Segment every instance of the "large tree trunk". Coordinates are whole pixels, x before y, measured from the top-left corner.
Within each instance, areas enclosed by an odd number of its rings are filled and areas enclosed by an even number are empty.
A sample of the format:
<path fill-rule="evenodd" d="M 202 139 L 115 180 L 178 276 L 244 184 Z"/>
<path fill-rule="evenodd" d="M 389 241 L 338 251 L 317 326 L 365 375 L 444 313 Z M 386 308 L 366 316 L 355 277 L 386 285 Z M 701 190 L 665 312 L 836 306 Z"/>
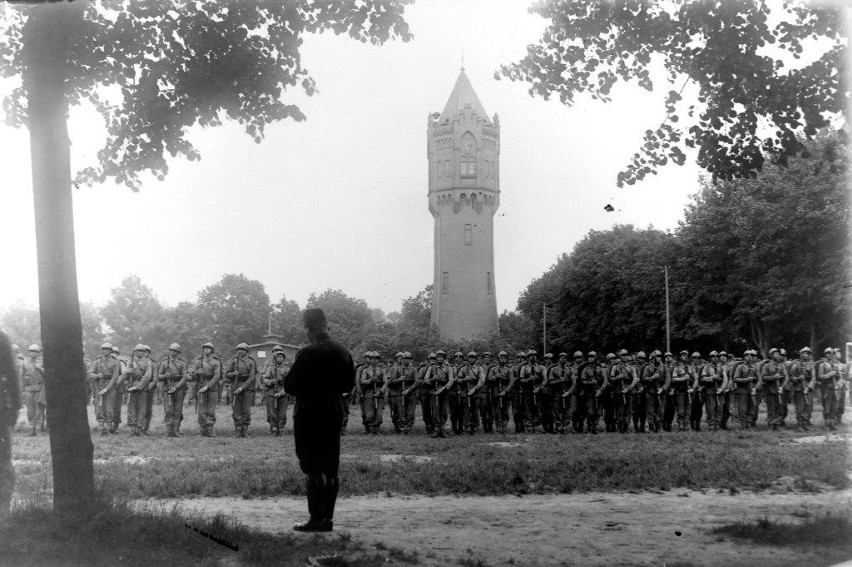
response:
<path fill-rule="evenodd" d="M 67 114 L 66 87 L 70 79 L 68 61 L 74 33 L 82 19 L 83 1 L 32 6 L 23 33 L 23 49 L 24 61 L 23 82 L 28 98 L 28 122 L 30 133 L 39 284 L 40 310 L 46 387 L 47 419 L 49 425 L 54 489 L 54 510 L 61 516 L 76 516 L 89 510 L 94 499 L 93 449 L 89 428 L 83 382 L 82 328 L 77 285 L 70 162 L 70 143 L 67 130 Z"/>

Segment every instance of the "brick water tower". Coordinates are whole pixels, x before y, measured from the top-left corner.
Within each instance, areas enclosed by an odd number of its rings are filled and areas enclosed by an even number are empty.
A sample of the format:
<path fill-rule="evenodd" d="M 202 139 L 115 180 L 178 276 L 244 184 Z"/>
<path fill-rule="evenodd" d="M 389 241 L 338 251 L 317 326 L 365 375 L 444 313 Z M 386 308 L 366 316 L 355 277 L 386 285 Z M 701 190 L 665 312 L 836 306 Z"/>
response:
<path fill-rule="evenodd" d="M 442 338 L 450 339 L 471 338 L 498 331 L 494 266 L 493 217 L 499 206 L 499 121 L 497 115 L 490 119 L 462 69 L 441 115 L 433 114 L 428 118 L 429 209 L 434 218 L 434 280 L 431 322 L 438 330 Z"/>

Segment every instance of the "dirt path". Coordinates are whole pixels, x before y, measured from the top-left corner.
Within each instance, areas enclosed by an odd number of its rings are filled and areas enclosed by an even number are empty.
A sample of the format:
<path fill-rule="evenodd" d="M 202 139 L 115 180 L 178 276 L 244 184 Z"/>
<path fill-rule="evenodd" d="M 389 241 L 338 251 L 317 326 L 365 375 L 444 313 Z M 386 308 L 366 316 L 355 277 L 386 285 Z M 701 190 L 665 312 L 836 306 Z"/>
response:
<path fill-rule="evenodd" d="M 358 497 L 339 499 L 335 529 L 367 544 L 392 547 L 418 553 L 419 565 L 590 565 L 599 566 L 626 565 L 771 565 L 822 564 L 814 552 L 739 544 L 712 534 L 710 529 L 723 524 L 766 517 L 772 520 L 794 522 L 809 516 L 852 507 L 852 490 L 815 494 L 719 493 L 676 490 L 661 494 L 646 493 L 634 494 L 591 493 L 572 495 L 505 497 Z M 209 514 L 223 512 L 250 526 L 278 534 L 305 515 L 306 503 L 300 498 L 249 500 L 234 498 L 151 501 L 143 505 L 170 507 L 178 503 L 184 510 Z"/>

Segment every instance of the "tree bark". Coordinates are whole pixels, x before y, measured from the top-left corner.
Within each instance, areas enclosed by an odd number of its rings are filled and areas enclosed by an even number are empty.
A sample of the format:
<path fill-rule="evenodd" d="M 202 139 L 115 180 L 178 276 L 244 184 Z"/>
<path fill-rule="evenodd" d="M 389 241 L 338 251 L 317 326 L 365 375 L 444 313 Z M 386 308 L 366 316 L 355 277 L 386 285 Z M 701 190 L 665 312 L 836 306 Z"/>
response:
<path fill-rule="evenodd" d="M 54 510 L 62 517 L 77 516 L 91 509 L 94 498 L 93 449 L 89 428 L 84 387 L 85 375 L 82 348 L 82 328 L 77 284 L 70 161 L 70 142 L 67 129 L 67 88 L 70 81 L 68 59 L 73 47 L 73 35 L 82 20 L 84 1 L 31 6 L 24 30 L 22 51 L 24 59 L 23 83 L 27 93 L 32 166 L 39 286 L 40 310 L 44 360 L 47 411 L 53 474 Z"/>

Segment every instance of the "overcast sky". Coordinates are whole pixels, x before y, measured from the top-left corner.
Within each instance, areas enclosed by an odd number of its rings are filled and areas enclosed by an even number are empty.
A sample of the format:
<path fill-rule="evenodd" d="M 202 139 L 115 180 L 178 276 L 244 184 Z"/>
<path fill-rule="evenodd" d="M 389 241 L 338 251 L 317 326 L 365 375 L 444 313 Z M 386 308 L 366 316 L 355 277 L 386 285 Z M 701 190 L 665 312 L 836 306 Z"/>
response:
<path fill-rule="evenodd" d="M 657 90 L 651 94 L 635 86 L 616 86 L 609 104 L 581 97 L 573 107 L 528 96 L 526 85 L 492 78 L 499 65 L 521 59 L 528 44 L 536 42 L 547 22 L 526 12 L 528 1 L 420 0 L 405 11 L 414 40 L 377 47 L 330 35 L 306 37 L 302 61 L 316 80 L 320 94 L 310 98 L 294 90 L 285 97 L 299 104 L 307 116 L 305 123 L 285 122 L 268 127 L 266 139 L 258 146 L 234 124 L 189 133 L 202 155 L 201 162 L 170 161 L 171 172 L 163 183 L 147 177 L 140 193 L 112 184 L 74 190 L 78 275 L 81 300 L 102 304 L 125 276 L 136 273 L 167 304 L 196 299 L 197 292 L 229 273 L 242 273 L 263 283 L 273 303 L 284 295 L 304 306 L 309 293 L 335 287 L 389 313 L 432 281 L 433 267 L 433 220 L 427 208 L 426 115 L 444 108 L 462 63 L 486 111 L 501 116 L 501 206 L 495 219 L 495 277 L 498 310 L 513 309 L 521 292 L 590 231 L 621 223 L 675 229 L 690 195 L 697 191 L 698 170 L 690 159 L 684 167 L 670 166 L 636 187 L 616 189 L 615 177 L 641 143 L 644 130 L 658 126 L 664 115 L 665 76 L 656 70 Z M 38 298 L 28 133 L 0 125 L 0 206 L 6 214 L 0 233 L 12 271 L 0 279 L 0 309 L 18 300 L 36 306 Z M 99 116 L 89 109 L 74 109 L 70 122 L 73 167 L 91 164 L 104 136 Z M 14 84 L 0 79 L 0 93 L 5 94 Z M 610 202 L 616 212 L 603 211 Z"/>

